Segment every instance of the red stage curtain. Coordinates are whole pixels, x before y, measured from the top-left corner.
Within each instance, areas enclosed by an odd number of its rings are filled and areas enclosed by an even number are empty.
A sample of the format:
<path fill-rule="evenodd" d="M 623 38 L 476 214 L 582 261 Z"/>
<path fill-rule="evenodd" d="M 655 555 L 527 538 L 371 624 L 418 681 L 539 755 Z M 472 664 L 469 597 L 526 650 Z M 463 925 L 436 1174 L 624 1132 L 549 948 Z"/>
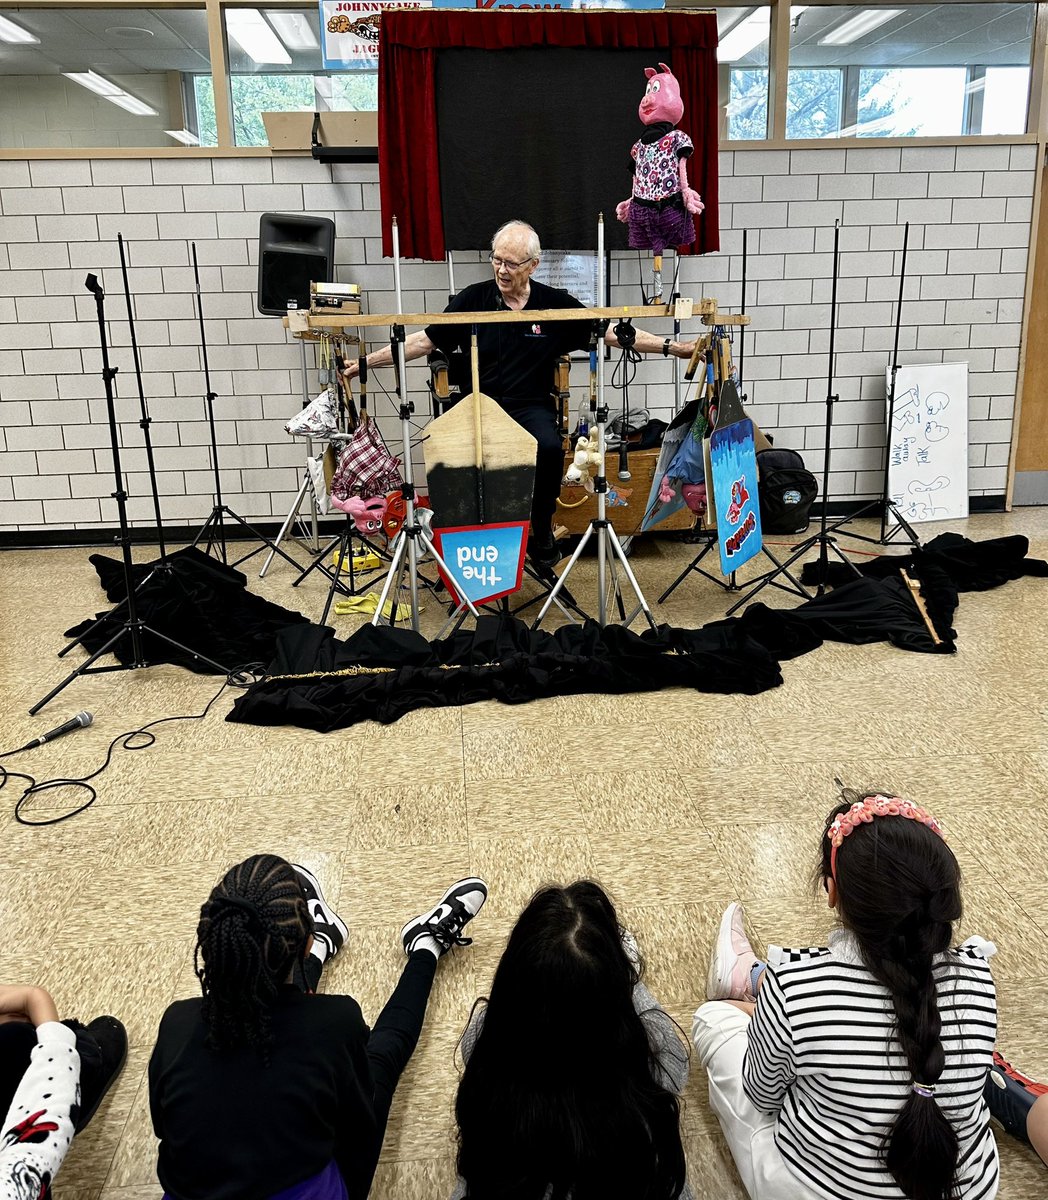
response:
<path fill-rule="evenodd" d="M 697 224 L 699 240 L 692 249 L 702 252 L 719 249 L 718 187 L 717 28 L 715 15 L 657 11 L 607 12 L 514 12 L 430 9 L 426 10 L 386 10 L 382 15 L 379 49 L 379 156 L 383 254 L 392 255 L 391 216 L 398 216 L 401 256 L 439 261 L 445 257 L 440 191 L 435 86 L 435 56 L 438 49 L 457 47 L 500 49 L 534 46 L 625 48 L 672 47 L 670 66 L 679 80 L 685 108 L 684 127 L 695 143 L 695 154 L 689 161 L 689 183 L 701 193 L 707 209 Z"/>

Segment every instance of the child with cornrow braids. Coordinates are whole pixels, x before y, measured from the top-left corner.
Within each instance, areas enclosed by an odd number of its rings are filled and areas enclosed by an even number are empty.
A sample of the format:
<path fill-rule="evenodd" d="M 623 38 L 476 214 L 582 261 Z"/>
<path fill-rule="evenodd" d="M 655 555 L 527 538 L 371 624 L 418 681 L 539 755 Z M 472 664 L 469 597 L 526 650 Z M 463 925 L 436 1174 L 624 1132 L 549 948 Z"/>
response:
<path fill-rule="evenodd" d="M 988 1200 L 997 1193 L 999 1165 L 984 1095 L 996 1034 L 996 995 L 987 959 L 996 951 L 992 944 L 976 937 L 953 949 L 954 925 L 962 914 L 959 867 L 934 818 L 909 801 L 879 793 L 848 794 L 826 820 L 817 874 L 840 921 L 824 948 L 788 950 L 770 945 L 767 964 L 756 959 L 744 932 L 742 907 L 735 903 L 725 912 L 710 964 L 706 1002 L 695 1014 L 692 1037 L 709 1077 L 710 1099 L 751 1200 Z"/>
<path fill-rule="evenodd" d="M 327 904 L 315 877 L 304 868 L 267 853 L 253 856 L 226 872 L 201 909 L 194 961 L 203 996 L 173 1003 L 164 1014 L 149 1068 L 150 1113 L 160 1142 L 157 1172 L 167 1200 L 364 1200 L 371 1186 L 396 1085 L 417 1043 L 439 959 L 455 945 L 469 945 L 461 931 L 483 905 L 488 891 L 481 879 L 467 878 L 450 887 L 435 907 L 405 923 L 400 936 L 408 959 L 396 989 L 370 1031 L 355 999 L 316 992 L 324 964 L 341 951 L 348 928 Z"/>

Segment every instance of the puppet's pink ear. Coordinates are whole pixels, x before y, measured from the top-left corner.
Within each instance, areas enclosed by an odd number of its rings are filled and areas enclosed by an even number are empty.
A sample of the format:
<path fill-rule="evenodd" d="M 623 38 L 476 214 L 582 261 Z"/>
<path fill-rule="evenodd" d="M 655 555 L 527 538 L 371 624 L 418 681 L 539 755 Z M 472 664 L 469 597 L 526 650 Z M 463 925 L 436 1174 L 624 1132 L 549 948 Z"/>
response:
<path fill-rule="evenodd" d="M 671 68 L 664 63 L 659 63 L 660 70 L 665 73 L 672 74 Z"/>
<path fill-rule="evenodd" d="M 655 69 L 648 67 L 650 68 L 645 68 L 645 74 L 646 78 L 650 80 L 653 77 L 658 73 Z"/>

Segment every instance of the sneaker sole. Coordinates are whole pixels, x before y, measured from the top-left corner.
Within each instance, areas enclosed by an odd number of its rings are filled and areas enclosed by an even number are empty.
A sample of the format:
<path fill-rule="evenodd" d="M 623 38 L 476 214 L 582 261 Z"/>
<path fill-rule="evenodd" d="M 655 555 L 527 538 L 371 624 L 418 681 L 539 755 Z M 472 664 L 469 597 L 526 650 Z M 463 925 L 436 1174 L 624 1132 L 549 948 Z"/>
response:
<path fill-rule="evenodd" d="M 342 937 L 344 946 L 349 938 L 349 930 L 346 924 L 327 902 L 319 883 L 315 876 L 306 868 L 298 864 L 292 864 L 293 870 L 307 879 L 315 891 L 319 901 L 330 916 L 332 920 L 324 922 L 332 925 L 338 930 Z"/>
<path fill-rule="evenodd" d="M 730 939 L 733 918 L 740 906 L 738 902 L 732 902 L 722 916 L 715 945 L 709 964 L 706 985 L 706 995 L 708 1000 L 731 999 L 731 970 L 725 971 L 721 956 L 721 947 L 725 939 Z"/>

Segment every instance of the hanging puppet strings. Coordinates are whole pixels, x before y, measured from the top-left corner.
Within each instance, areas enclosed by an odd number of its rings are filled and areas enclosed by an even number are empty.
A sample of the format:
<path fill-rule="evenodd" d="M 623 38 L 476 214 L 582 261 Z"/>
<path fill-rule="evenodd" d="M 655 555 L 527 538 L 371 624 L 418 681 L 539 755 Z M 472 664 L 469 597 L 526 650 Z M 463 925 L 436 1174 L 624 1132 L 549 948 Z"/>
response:
<path fill-rule="evenodd" d="M 632 197 L 616 205 L 616 217 L 629 226 L 629 247 L 653 250 L 653 283 L 650 304 L 662 303 L 662 254 L 666 247 L 692 244 L 696 239 L 694 217 L 705 209 L 700 195 L 688 185 L 686 162 L 695 148 L 689 136 L 677 127 L 684 115 L 679 83 L 666 64 L 660 62 L 658 71 L 646 67 L 647 87 L 639 106 L 639 116 L 646 129 L 632 148 L 630 168 L 634 177 Z"/>

